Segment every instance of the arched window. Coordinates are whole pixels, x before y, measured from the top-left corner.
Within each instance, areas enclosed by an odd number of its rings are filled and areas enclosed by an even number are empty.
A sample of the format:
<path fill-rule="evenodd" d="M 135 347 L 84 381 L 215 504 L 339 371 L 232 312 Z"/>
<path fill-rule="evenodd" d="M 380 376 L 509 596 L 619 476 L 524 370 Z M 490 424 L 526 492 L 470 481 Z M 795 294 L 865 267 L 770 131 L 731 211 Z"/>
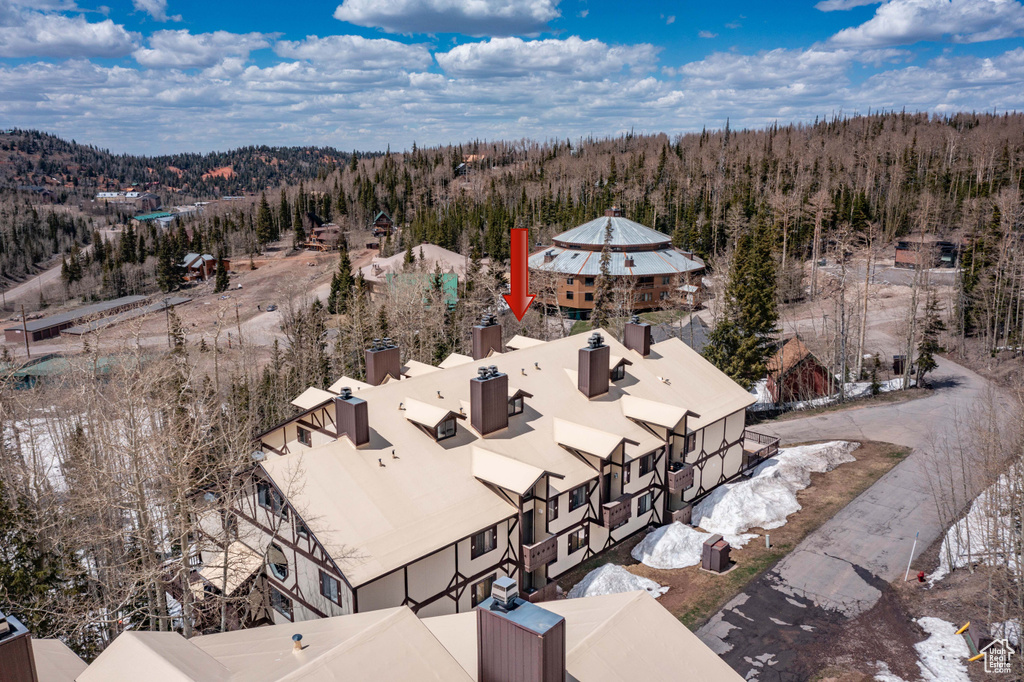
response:
<path fill-rule="evenodd" d="M 288 576 L 289 572 L 287 559 L 280 547 L 275 544 L 271 544 L 267 553 L 267 561 L 273 575 L 280 580 L 285 580 Z"/>

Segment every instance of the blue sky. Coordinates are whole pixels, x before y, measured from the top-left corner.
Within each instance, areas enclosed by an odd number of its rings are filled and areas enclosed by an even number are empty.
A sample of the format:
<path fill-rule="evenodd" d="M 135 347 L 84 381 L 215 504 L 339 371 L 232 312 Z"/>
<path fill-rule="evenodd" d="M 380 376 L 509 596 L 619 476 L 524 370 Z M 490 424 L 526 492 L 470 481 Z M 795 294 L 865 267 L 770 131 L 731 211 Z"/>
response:
<path fill-rule="evenodd" d="M 725 124 L 754 127 L 883 108 L 937 112 L 1024 109 L 1024 6 L 1017 0 L 821 0 L 817 2 L 614 2 L 599 0 L 319 0 L 299 2 L 153 0 L 0 0 L 0 127 L 34 127 L 121 152 L 152 153 L 222 149 L 248 144 L 317 145 L 366 150 L 488 139 L 537 139 L 613 135 L 630 130 L 675 134 Z"/>

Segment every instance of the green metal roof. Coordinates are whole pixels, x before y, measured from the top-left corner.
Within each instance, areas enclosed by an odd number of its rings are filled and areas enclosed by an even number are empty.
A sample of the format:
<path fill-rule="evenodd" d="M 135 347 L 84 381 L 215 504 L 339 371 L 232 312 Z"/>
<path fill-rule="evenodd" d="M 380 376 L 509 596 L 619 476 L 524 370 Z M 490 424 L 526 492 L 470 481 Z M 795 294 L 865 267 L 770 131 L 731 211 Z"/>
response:
<path fill-rule="evenodd" d="M 135 216 L 134 215 L 134 219 L 143 222 L 153 220 L 160 218 L 169 217 L 173 216 L 174 214 L 169 212 L 163 211 L 154 212 Z"/>

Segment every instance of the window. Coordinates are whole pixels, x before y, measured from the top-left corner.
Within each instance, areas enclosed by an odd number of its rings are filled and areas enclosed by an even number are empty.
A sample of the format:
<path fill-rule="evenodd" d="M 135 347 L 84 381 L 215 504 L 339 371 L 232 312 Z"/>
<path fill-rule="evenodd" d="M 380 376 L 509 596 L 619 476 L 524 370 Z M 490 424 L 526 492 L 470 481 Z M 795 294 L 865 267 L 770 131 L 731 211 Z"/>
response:
<path fill-rule="evenodd" d="M 637 282 L 638 286 L 653 286 L 654 282 L 654 277 L 646 276 L 637 278 Z"/>
<path fill-rule="evenodd" d="M 569 277 L 568 279 L 567 277 L 566 284 L 569 285 L 573 285 L 574 283 L 574 279 L 573 277 Z"/>
<path fill-rule="evenodd" d="M 444 421 L 436 427 L 436 439 L 439 441 L 452 437 L 456 435 L 456 421 L 453 417 Z"/>
<path fill-rule="evenodd" d="M 325 573 L 321 570 L 319 573 L 320 579 L 320 594 L 336 604 L 340 604 L 339 598 L 340 594 L 340 582 L 335 578 Z"/>
<path fill-rule="evenodd" d="M 567 299 L 569 300 L 573 300 L 574 298 L 574 292 L 572 291 L 566 291 L 565 294 Z"/>
<path fill-rule="evenodd" d="M 283 498 L 268 482 L 262 481 L 257 483 L 258 504 L 284 519 L 287 519 L 287 510 L 285 506 Z"/>
<path fill-rule="evenodd" d="M 508 415 L 510 416 L 520 414 L 524 411 L 524 400 L 522 396 L 519 396 L 508 402 Z"/>
<path fill-rule="evenodd" d="M 668 291 L 664 291 L 660 292 L 660 299 L 662 300 L 666 300 L 670 297 L 668 296 L 670 295 Z"/>
<path fill-rule="evenodd" d="M 595 281 L 595 277 L 586 277 L 585 280 L 585 286 L 594 286 Z"/>
<path fill-rule="evenodd" d="M 271 587 L 270 596 L 271 606 L 277 611 L 290 620 L 292 619 L 292 600 L 273 587 Z"/>
<path fill-rule="evenodd" d="M 497 546 L 497 527 L 495 526 L 478 533 L 471 538 L 471 558 L 475 559 L 482 555 L 494 550 Z"/>
<path fill-rule="evenodd" d="M 594 294 L 589 292 L 588 292 L 584 294 L 584 300 L 587 301 L 593 301 L 594 299 Z"/>
<path fill-rule="evenodd" d="M 267 553 L 267 561 L 272 574 L 280 580 L 284 580 L 288 578 L 289 571 L 287 559 L 280 547 L 275 544 L 271 544 Z"/>
<path fill-rule="evenodd" d="M 650 453 L 640 458 L 639 471 L 639 475 L 643 476 L 650 473 L 654 468 L 654 460 L 655 456 L 654 453 Z"/>
<path fill-rule="evenodd" d="M 653 496 L 651 492 L 648 492 L 638 499 L 638 507 L 637 514 L 641 515 L 651 510 L 652 506 Z"/>
<path fill-rule="evenodd" d="M 298 433 L 297 438 L 299 442 L 303 445 L 311 447 L 312 443 L 311 438 L 311 433 L 309 430 L 302 427 L 298 427 L 297 432 Z"/>
<path fill-rule="evenodd" d="M 496 579 L 496 574 L 492 574 L 472 585 L 471 592 L 471 606 L 476 607 L 490 596 L 492 587 Z"/>
<path fill-rule="evenodd" d="M 649 292 L 643 293 L 637 295 L 637 300 L 644 302 L 652 300 L 652 294 Z"/>
<path fill-rule="evenodd" d="M 630 483 L 631 477 L 631 463 L 626 462 L 623 466 L 623 478 L 624 484 Z"/>
<path fill-rule="evenodd" d="M 584 505 L 586 502 L 587 497 L 586 492 L 586 484 L 573 489 L 570 493 L 570 497 L 569 510 L 570 512 Z"/>
<path fill-rule="evenodd" d="M 626 364 L 622 363 L 613 368 L 610 375 L 610 379 L 613 381 L 617 381 L 623 379 L 625 375 L 625 365 Z"/>
<path fill-rule="evenodd" d="M 662 276 L 662 285 L 669 285 L 671 282 L 671 277 L 669 276 Z"/>
<path fill-rule="evenodd" d="M 547 503 L 548 519 L 548 524 L 558 518 L 559 508 L 559 500 L 557 496 L 556 497 L 550 498 Z"/>
<path fill-rule="evenodd" d="M 298 536 L 302 538 L 309 538 L 309 530 L 307 526 L 301 521 L 297 521 L 297 525 L 296 530 Z"/>
<path fill-rule="evenodd" d="M 568 539 L 568 553 L 572 554 L 585 546 L 587 542 L 585 528 L 581 528 L 569 534 Z"/>
<path fill-rule="evenodd" d="M 688 453 L 694 450 L 696 445 L 696 433 L 689 433 L 685 439 L 684 452 Z"/>

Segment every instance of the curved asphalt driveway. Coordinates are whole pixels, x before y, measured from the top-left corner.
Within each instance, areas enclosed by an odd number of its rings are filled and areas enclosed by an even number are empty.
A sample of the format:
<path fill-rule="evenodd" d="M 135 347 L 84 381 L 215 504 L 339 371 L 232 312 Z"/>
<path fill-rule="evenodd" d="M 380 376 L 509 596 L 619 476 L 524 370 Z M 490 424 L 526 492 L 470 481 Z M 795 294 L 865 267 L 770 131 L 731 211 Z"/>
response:
<path fill-rule="evenodd" d="M 760 426 L 758 430 L 781 436 L 783 444 L 834 439 L 886 441 L 914 448 L 910 455 L 808 537 L 774 567 L 723 608 L 696 634 L 742 675 L 761 680 L 805 680 L 808 661 L 801 661 L 800 649 L 829 628 L 868 609 L 877 601 L 885 584 L 905 574 L 916 532 L 921 532 L 915 554 L 919 554 L 944 532 L 928 476 L 929 466 L 934 472 L 936 455 L 944 442 L 960 442 L 956 429 L 990 389 L 989 381 L 950 360 L 941 359 L 931 378 L 936 388 L 932 396 L 906 402 L 847 410 Z M 841 468 L 830 475 L 843 475 Z"/>

